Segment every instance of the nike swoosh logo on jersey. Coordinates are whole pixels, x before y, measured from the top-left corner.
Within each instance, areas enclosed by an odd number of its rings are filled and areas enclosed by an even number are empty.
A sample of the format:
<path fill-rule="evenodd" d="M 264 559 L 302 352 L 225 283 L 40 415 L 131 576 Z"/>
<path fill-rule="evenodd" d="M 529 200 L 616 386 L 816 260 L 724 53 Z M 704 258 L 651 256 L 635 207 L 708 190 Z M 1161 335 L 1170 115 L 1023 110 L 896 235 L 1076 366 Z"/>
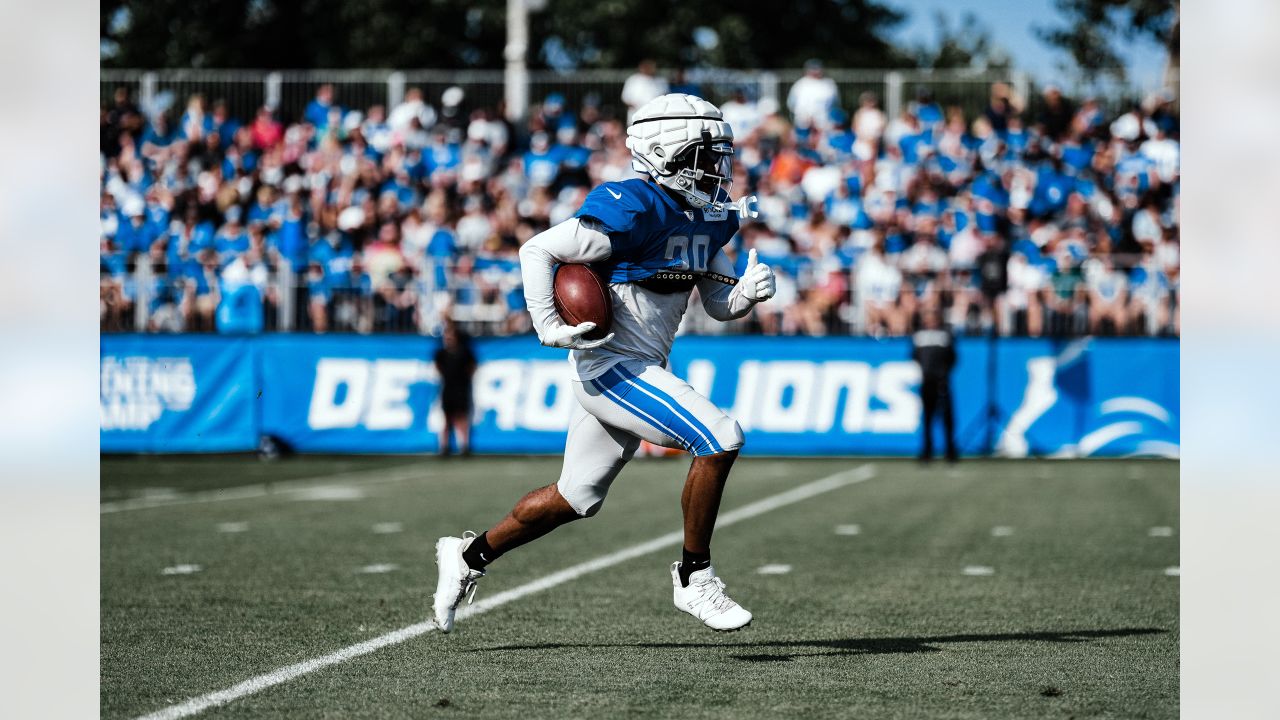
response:
<path fill-rule="evenodd" d="M 616 199 L 622 199 L 622 194 L 614 192 L 611 188 L 606 188 L 607 192 L 611 195 Z"/>

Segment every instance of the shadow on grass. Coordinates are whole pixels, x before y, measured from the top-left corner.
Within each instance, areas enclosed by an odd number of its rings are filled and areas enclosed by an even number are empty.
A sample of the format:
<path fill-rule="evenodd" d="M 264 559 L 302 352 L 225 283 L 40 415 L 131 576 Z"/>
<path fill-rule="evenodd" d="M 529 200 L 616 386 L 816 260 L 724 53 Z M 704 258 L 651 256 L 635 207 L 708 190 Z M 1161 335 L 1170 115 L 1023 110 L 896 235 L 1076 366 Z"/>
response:
<path fill-rule="evenodd" d="M 623 648 L 678 649 L 703 648 L 782 649 L 784 652 L 737 654 L 730 657 L 747 662 L 786 662 L 798 657 L 872 654 L 899 654 L 940 652 L 938 645 L 960 643 L 1017 642 L 1081 643 L 1106 638 L 1161 634 L 1168 631 L 1156 628 L 1120 628 L 1116 629 L 1021 632 L 1011 633 L 969 634 L 911 637 L 786 640 L 747 642 L 664 643 L 660 642 L 616 643 L 546 643 L 475 648 L 472 652 L 598 648 Z M 822 652 L 803 652 L 808 649 L 816 649 Z"/>

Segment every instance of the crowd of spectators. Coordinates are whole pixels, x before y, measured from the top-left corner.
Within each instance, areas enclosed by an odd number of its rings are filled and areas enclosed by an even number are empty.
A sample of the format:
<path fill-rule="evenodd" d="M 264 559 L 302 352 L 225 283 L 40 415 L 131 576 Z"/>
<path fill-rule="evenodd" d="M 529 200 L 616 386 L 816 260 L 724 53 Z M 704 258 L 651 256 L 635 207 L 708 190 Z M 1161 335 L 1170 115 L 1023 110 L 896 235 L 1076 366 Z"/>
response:
<path fill-rule="evenodd" d="M 700 92 L 680 76 L 667 81 L 648 63 L 626 83 L 618 107 L 590 100 L 572 108 L 559 94 L 541 98 L 524 124 L 512 125 L 498 107 L 473 106 L 457 86 L 433 98 L 412 87 L 396 107 L 345 108 L 331 85 L 321 85 L 301 116 L 284 123 L 270 107 L 249 118 L 232 117 L 224 103 L 193 95 L 182 109 L 141 109 L 123 88 L 101 109 L 101 305 L 103 330 L 254 331 L 279 327 L 313 331 L 437 333 L 447 317 L 480 334 L 527 331 L 516 251 L 534 234 L 573 215 L 592 186 L 635 176 L 624 141 L 627 112 L 664 91 Z M 907 334 L 930 312 L 941 311 L 958 332 L 1042 335 L 1178 333 L 1178 122 L 1170 93 L 1156 93 L 1109 117 L 1094 98 L 1069 99 L 1057 87 L 1045 87 L 1033 113 L 1007 84 L 995 83 L 986 110 L 972 117 L 922 91 L 890 118 L 875 95 L 865 92 L 846 113 L 836 86 L 813 61 L 780 106 L 740 89 L 717 99 L 736 136 L 734 197 L 755 193 L 761 215 L 726 249 L 740 264 L 751 246 L 778 272 L 778 294 L 738 328 L 773 334 Z"/>

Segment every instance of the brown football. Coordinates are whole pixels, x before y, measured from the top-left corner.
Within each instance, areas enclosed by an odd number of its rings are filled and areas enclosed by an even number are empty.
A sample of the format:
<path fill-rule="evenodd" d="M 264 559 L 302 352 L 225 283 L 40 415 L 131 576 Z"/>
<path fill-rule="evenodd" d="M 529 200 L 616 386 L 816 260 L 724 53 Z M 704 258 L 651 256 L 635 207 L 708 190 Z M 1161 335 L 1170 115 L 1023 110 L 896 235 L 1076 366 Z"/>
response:
<path fill-rule="evenodd" d="M 554 275 L 553 296 L 555 309 L 567 325 L 575 325 L 585 322 L 594 322 L 597 326 L 583 337 L 592 340 L 603 338 L 610 332 L 613 318 L 611 297 L 608 287 L 589 266 L 582 264 L 561 264 Z"/>

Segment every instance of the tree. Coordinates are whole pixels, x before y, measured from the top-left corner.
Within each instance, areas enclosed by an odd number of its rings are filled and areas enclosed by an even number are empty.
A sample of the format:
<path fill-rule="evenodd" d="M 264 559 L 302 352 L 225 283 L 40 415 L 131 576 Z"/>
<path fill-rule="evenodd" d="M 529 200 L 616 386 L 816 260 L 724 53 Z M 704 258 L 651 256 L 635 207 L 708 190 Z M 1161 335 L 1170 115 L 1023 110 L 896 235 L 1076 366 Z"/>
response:
<path fill-rule="evenodd" d="M 881 67 L 909 65 L 910 59 L 884 38 L 890 29 L 905 19 L 905 15 L 874 0 L 792 0 L 781 7 L 775 2 L 748 0 L 725 6 L 666 0 L 639 2 L 602 2 L 598 0 L 558 0 L 553 8 L 532 17 L 533 36 L 547 38 L 578 67 L 631 67 L 647 57 L 667 66 L 686 66 L 796 68 L 814 56 L 835 67 Z"/>
<path fill-rule="evenodd" d="M 451 68 L 502 68 L 507 0 L 101 0 L 100 33 L 103 66 L 293 69 L 348 67 Z M 776 2 L 745 0 L 728 8 L 673 0 L 553 0 L 545 11 L 531 14 L 530 64 L 591 68 L 632 67 L 646 57 L 668 66 L 799 67 L 808 57 L 819 57 L 833 67 L 877 67 L 909 65 L 911 60 L 885 39 L 886 32 L 906 17 L 876 0 L 793 0 L 781 9 Z"/>
<path fill-rule="evenodd" d="M 980 70 L 995 69 L 1008 69 L 1011 65 L 1010 56 L 992 41 L 989 29 L 972 13 L 967 13 L 962 17 L 959 27 L 953 29 L 944 13 L 937 11 L 934 15 L 934 22 L 937 29 L 937 42 L 935 47 L 919 46 L 913 52 L 916 64 L 919 68 L 938 69 L 969 68 Z"/>
<path fill-rule="evenodd" d="M 291 69 L 350 67 L 435 67 L 446 68 L 501 67 L 505 35 L 505 0 L 345 0 L 337 3 L 324 0 L 102 0 L 100 38 L 115 51 L 102 60 L 108 66 Z"/>
<path fill-rule="evenodd" d="M 1123 63 L 1111 42 L 1118 36 L 1130 40 L 1142 37 L 1150 38 L 1163 45 L 1168 52 L 1170 67 L 1176 68 L 1179 60 L 1179 10 L 1176 0 L 1056 0 L 1055 4 L 1067 23 L 1065 27 L 1037 28 L 1037 34 L 1043 41 L 1068 53 L 1087 78 L 1103 72 L 1124 78 Z"/>

